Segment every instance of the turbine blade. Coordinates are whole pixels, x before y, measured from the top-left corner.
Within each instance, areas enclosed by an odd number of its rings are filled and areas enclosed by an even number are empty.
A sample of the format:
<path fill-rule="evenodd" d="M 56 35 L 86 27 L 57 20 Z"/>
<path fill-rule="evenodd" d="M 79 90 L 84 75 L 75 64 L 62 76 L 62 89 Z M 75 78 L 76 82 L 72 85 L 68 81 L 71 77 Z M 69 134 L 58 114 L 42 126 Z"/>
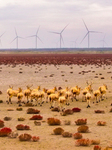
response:
<path fill-rule="evenodd" d="M 106 35 L 105 33 L 103 40 L 105 39 Z"/>
<path fill-rule="evenodd" d="M 5 32 L 1 34 L 0 37 L 2 37 L 3 36 Z"/>
<path fill-rule="evenodd" d="M 85 23 L 83 19 L 82 19 L 87 31 L 89 31 L 86 24 Z"/>
<path fill-rule="evenodd" d="M 107 45 L 108 45 L 105 41 L 103 42 Z"/>
<path fill-rule="evenodd" d="M 95 33 L 101 33 L 103 32 L 94 31 L 90 31 L 88 32 Z"/>
<path fill-rule="evenodd" d="M 41 39 L 37 36 L 38 39 L 43 43 Z"/>
<path fill-rule="evenodd" d="M 14 38 L 11 42 L 11 43 L 17 38 L 18 37 Z"/>
<path fill-rule="evenodd" d="M 67 24 L 60 33 L 62 33 L 66 28 L 69 24 Z"/>
<path fill-rule="evenodd" d="M 77 42 L 78 38 L 78 36 L 75 41 L 75 44 Z"/>
<path fill-rule="evenodd" d="M 53 32 L 49 31 L 51 32 L 49 33 L 60 34 L 59 32 Z"/>
<path fill-rule="evenodd" d="M 61 34 L 61 39 L 64 45 L 64 41 L 62 36 Z"/>
<path fill-rule="evenodd" d="M 80 45 L 89 33 L 88 31 L 87 33 L 84 37 L 80 43 Z"/>
<path fill-rule="evenodd" d="M 25 39 L 22 37 L 18 36 L 18 38 Z"/>
<path fill-rule="evenodd" d="M 37 30 L 36 35 L 38 34 L 40 27 L 40 25 Z"/>
<path fill-rule="evenodd" d="M 15 33 L 17 37 L 17 32 L 15 27 Z"/>
<path fill-rule="evenodd" d="M 28 36 L 25 38 L 35 37 L 37 35 L 33 35 L 32 36 Z"/>

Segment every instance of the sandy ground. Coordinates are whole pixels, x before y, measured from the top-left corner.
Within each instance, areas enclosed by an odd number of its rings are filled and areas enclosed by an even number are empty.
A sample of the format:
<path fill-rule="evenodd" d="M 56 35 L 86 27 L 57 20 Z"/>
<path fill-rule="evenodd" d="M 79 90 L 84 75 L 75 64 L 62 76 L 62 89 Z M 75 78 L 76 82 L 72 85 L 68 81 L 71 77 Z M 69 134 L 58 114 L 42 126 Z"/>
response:
<path fill-rule="evenodd" d="M 72 133 L 76 133 L 78 127 L 74 121 L 83 118 L 87 118 L 87 124 L 89 128 L 90 132 L 88 133 L 83 133 L 83 138 L 96 139 L 100 139 L 100 147 L 106 147 L 112 140 L 112 115 L 109 111 L 112 107 L 111 105 L 112 101 L 112 82 L 111 78 L 112 74 L 111 69 L 112 71 L 112 66 L 108 66 L 96 67 L 98 66 L 72 65 L 69 66 L 65 65 L 56 65 L 58 66 L 50 65 L 40 65 L 34 64 L 36 65 L 16 65 L 16 67 L 11 65 L 0 65 L 0 89 L 3 93 L 0 98 L 4 102 L 0 104 L 0 119 L 3 120 L 7 116 L 13 119 L 9 121 L 4 121 L 6 127 L 10 127 L 14 132 L 16 129 L 16 125 L 21 123 L 25 125 L 25 124 L 30 126 L 31 130 L 27 131 L 17 131 L 19 135 L 22 133 L 27 133 L 41 137 L 39 142 L 20 142 L 18 138 L 14 139 L 11 139 L 7 137 L 0 137 L 0 150 L 29 150 L 27 149 L 34 150 L 34 149 L 41 150 L 66 150 L 64 149 L 73 150 L 93 150 L 93 144 L 89 147 L 75 147 L 75 139 L 71 138 L 64 138 L 60 135 L 52 135 L 53 131 L 57 126 L 49 126 L 46 121 L 48 117 L 53 117 L 57 118 L 61 120 L 61 126 L 64 130 Z M 32 88 L 36 88 L 40 85 L 42 90 L 44 87 L 48 89 L 55 86 L 64 88 L 67 86 L 70 88 L 78 85 L 83 89 L 86 85 L 87 79 L 89 82 L 93 82 L 93 90 L 97 90 L 100 85 L 107 84 L 108 88 L 107 95 L 107 99 L 106 99 L 98 104 L 93 104 L 93 98 L 91 101 L 91 108 L 86 108 L 87 104 L 86 102 L 82 102 L 82 94 L 79 95 L 79 101 L 71 102 L 70 106 L 66 106 L 66 108 L 70 108 L 77 107 L 81 108 L 81 113 L 74 113 L 73 115 L 61 116 L 59 112 L 53 112 L 49 109 L 50 105 L 49 103 L 44 103 L 42 107 L 39 106 L 33 107 L 40 110 L 40 115 L 42 115 L 45 122 L 42 122 L 41 126 L 35 126 L 33 121 L 28 119 L 33 115 L 25 113 L 28 108 L 23 106 L 23 111 L 17 111 L 18 104 L 16 104 L 17 100 L 16 97 L 12 99 L 13 104 L 6 104 L 7 97 L 6 92 L 9 86 L 9 85 L 13 85 L 14 90 L 19 88 L 17 87 L 22 87 L 23 90 L 25 90 L 27 85 L 33 85 Z M 104 126 L 97 126 L 97 121 L 106 121 L 108 125 Z M 98 110 L 97 109 L 106 111 L 104 114 L 98 114 L 94 113 L 94 110 Z M 70 126 L 64 125 L 64 120 L 68 120 L 72 121 Z M 20 117 L 24 117 L 26 121 L 20 122 L 16 119 Z M 7 111 L 8 107 L 14 109 L 14 111 Z M 83 74 L 83 70 L 84 71 L 88 72 Z M 99 78 L 95 78 L 96 75 Z M 105 79 L 101 79 L 102 76 Z"/>

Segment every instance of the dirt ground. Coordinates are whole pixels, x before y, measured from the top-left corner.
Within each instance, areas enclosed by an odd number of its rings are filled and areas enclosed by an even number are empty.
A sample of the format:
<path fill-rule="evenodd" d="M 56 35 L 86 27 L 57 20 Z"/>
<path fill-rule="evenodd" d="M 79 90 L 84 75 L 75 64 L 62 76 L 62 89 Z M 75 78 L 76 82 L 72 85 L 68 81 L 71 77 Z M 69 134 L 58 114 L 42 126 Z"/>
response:
<path fill-rule="evenodd" d="M 5 137 L 0 137 L 0 150 L 25 150 L 29 149 L 32 150 L 36 149 L 41 150 L 63 150 L 67 149 L 72 150 L 93 150 L 93 145 L 86 147 L 80 146 L 82 147 L 75 147 L 75 141 L 76 141 L 73 137 L 69 138 L 65 138 L 60 135 L 52 135 L 53 131 L 57 126 L 49 126 L 47 122 L 47 118 L 52 117 L 60 119 L 61 123 L 60 127 L 69 132 L 73 134 L 77 132 L 78 127 L 75 123 L 76 120 L 83 118 L 83 119 L 87 118 L 87 124 L 89 128 L 90 133 L 83 133 L 83 138 L 96 139 L 100 139 L 100 146 L 103 148 L 109 145 L 112 140 L 112 113 L 109 112 L 112 107 L 111 105 L 112 101 L 112 71 L 111 73 L 112 68 L 111 64 L 106 65 L 104 64 L 100 66 L 98 65 L 82 65 L 72 64 L 66 65 L 60 64 L 56 65 L 50 64 L 31 64 L 33 65 L 27 64 L 19 64 L 15 65 L 11 64 L 0 64 L 0 90 L 4 94 L 0 95 L 0 99 L 4 101 L 0 105 L 0 119 L 3 120 L 5 116 L 13 118 L 9 121 L 4 121 L 5 126 L 10 128 L 14 131 L 16 131 L 16 125 L 20 124 L 29 125 L 31 129 L 25 131 L 17 130 L 18 134 L 27 133 L 34 135 L 41 137 L 40 138 L 39 142 L 20 142 L 18 138 L 12 139 Z M 32 107 L 39 110 L 40 110 L 40 115 L 43 115 L 43 120 L 39 122 L 41 122 L 41 126 L 35 126 L 34 121 L 29 119 L 33 114 L 27 114 L 26 112 L 28 108 L 23 105 L 23 111 L 17 111 L 16 109 L 18 106 L 17 102 L 17 98 L 12 98 L 13 103 L 8 105 L 6 102 L 7 96 L 6 92 L 9 87 L 9 85 L 13 86 L 13 89 L 18 89 L 20 86 L 24 91 L 27 85 L 32 85 L 32 88 L 36 88 L 41 85 L 41 90 L 45 88 L 49 89 L 54 87 L 54 86 L 63 88 L 67 87 L 71 88 L 77 85 L 83 89 L 87 85 L 85 81 L 92 82 L 93 90 L 97 90 L 99 86 L 104 85 L 102 84 L 107 84 L 108 88 L 107 95 L 107 99 L 97 104 L 93 104 L 93 96 L 91 102 L 91 108 L 87 108 L 87 103 L 82 101 L 82 92 L 79 96 L 79 101 L 70 102 L 70 106 L 66 106 L 66 109 L 71 109 L 78 106 L 81 110 L 81 112 L 72 114 L 72 115 L 63 116 L 58 112 L 54 112 L 50 110 L 50 103 L 44 103 L 42 107 L 38 106 Z M 107 125 L 105 126 L 97 126 L 97 121 L 106 121 Z M 106 112 L 103 114 L 96 114 L 94 111 L 96 110 L 103 110 Z M 64 125 L 64 120 L 70 120 L 72 125 Z M 25 121 L 21 122 L 17 121 L 19 117 L 24 117 Z M 7 111 L 10 107 L 14 111 Z"/>

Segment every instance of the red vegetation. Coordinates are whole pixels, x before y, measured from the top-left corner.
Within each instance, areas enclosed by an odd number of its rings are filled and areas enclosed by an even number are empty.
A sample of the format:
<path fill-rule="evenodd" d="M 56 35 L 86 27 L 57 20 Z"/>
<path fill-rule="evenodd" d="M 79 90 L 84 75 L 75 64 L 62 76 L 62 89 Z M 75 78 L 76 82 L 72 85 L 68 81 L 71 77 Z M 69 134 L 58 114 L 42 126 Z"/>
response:
<path fill-rule="evenodd" d="M 39 110 L 32 108 L 28 108 L 27 110 L 27 114 L 39 114 L 41 112 Z"/>
<path fill-rule="evenodd" d="M 82 126 L 78 127 L 77 131 L 80 133 L 84 133 L 89 132 L 89 127 L 85 125 L 80 125 Z"/>
<path fill-rule="evenodd" d="M 72 108 L 72 111 L 75 112 L 80 112 L 82 110 L 80 108 L 76 107 L 77 108 Z"/>
<path fill-rule="evenodd" d="M 87 119 L 79 119 L 75 121 L 76 125 L 83 125 L 87 124 Z"/>
<path fill-rule="evenodd" d="M 34 115 L 29 119 L 32 120 L 42 120 L 44 118 L 40 115 Z"/>
<path fill-rule="evenodd" d="M 103 110 L 95 110 L 95 113 L 105 113 L 105 111 Z"/>
<path fill-rule="evenodd" d="M 75 143 L 76 146 L 90 146 L 91 144 L 91 140 L 87 139 L 78 139 Z"/>
<path fill-rule="evenodd" d="M 62 122 L 58 119 L 54 118 L 48 118 L 47 121 L 48 124 L 51 125 L 60 125 L 61 123 Z"/>
<path fill-rule="evenodd" d="M 38 140 L 40 139 L 39 136 L 32 136 L 32 139 L 30 139 L 34 142 L 40 141 Z"/>
<path fill-rule="evenodd" d="M 20 124 L 16 126 L 16 129 L 19 130 L 30 130 L 30 127 L 28 125 L 24 125 Z"/>
<path fill-rule="evenodd" d="M 92 64 L 100 65 L 107 64 L 105 65 L 110 65 L 112 61 L 112 54 L 0 54 L 0 64 L 15 64 L 13 65 L 20 64 L 55 64 L 53 65 L 66 64 L 66 65 L 75 64 L 81 65 L 87 64 L 87 65 L 89 64 L 94 65 Z"/>
<path fill-rule="evenodd" d="M 0 135 L 1 137 L 5 136 L 9 136 L 7 135 L 9 134 L 13 131 L 9 128 L 5 127 L 0 130 Z"/>
<path fill-rule="evenodd" d="M 94 150 L 101 150 L 101 146 L 97 145 L 95 145 L 93 149 Z"/>
<path fill-rule="evenodd" d="M 53 131 L 55 135 L 61 135 L 64 131 L 64 129 L 60 127 L 56 128 L 53 130 Z"/>
<path fill-rule="evenodd" d="M 104 121 L 98 121 L 97 124 L 99 126 L 105 126 L 106 124 L 106 122 Z"/>
<path fill-rule="evenodd" d="M 4 127 L 4 121 L 0 120 L 0 128 Z"/>
<path fill-rule="evenodd" d="M 75 133 L 74 135 L 73 133 L 73 138 L 76 139 L 81 139 L 82 138 L 82 134 L 80 133 Z"/>
<path fill-rule="evenodd" d="M 25 134 L 21 134 L 19 137 L 19 140 L 22 141 L 30 141 L 32 137 L 30 134 L 24 133 Z"/>

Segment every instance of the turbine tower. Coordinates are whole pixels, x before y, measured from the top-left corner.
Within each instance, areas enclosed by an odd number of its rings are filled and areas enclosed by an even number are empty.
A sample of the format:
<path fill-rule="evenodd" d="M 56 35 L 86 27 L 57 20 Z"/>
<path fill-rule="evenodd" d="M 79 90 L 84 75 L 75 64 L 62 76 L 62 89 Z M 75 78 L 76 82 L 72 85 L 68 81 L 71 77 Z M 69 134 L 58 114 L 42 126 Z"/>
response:
<path fill-rule="evenodd" d="M 19 38 L 23 39 L 23 38 L 17 35 L 17 32 L 15 28 L 15 32 L 16 36 L 12 41 L 11 43 L 16 40 L 16 46 L 18 50 L 18 40 Z"/>
<path fill-rule="evenodd" d="M 60 37 L 60 49 L 62 44 L 61 43 L 62 40 L 64 43 L 63 39 L 62 34 L 67 26 L 68 26 L 68 24 L 60 31 L 62 32 L 52 32 L 50 33 L 58 34 Z"/>
<path fill-rule="evenodd" d="M 84 21 L 83 19 L 83 22 L 87 31 L 86 35 L 84 37 L 81 42 L 81 44 L 86 37 L 87 35 L 88 37 L 88 49 L 90 46 L 90 33 L 100 33 L 102 32 L 93 31 L 89 30 L 87 26 Z"/>
<path fill-rule="evenodd" d="M 105 41 L 106 34 L 105 34 L 102 40 L 99 41 L 103 43 L 103 49 L 105 44 L 108 45 Z"/>
<path fill-rule="evenodd" d="M 75 49 L 76 47 L 76 46 L 78 38 L 75 40 L 70 42 L 75 43 Z"/>
<path fill-rule="evenodd" d="M 37 39 L 38 39 L 43 43 L 41 39 L 39 38 L 38 34 L 40 27 L 40 25 L 37 30 L 35 35 L 29 36 L 27 38 L 31 37 L 35 37 L 35 47 L 37 50 Z"/>
<path fill-rule="evenodd" d="M 0 43 L 2 46 L 1 39 L 2 35 L 3 36 L 5 32 L 1 34 L 0 37 Z"/>

